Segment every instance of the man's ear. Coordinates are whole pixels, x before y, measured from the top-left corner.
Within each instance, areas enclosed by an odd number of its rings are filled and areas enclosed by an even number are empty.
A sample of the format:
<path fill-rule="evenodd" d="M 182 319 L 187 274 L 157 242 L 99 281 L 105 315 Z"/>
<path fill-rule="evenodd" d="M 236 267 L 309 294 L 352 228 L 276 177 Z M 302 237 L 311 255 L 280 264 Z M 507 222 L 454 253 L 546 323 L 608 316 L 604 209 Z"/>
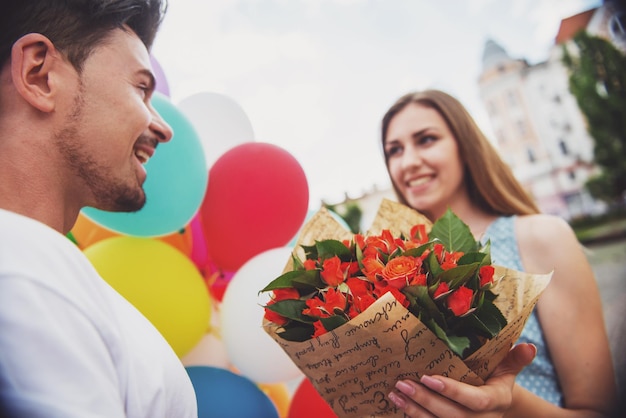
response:
<path fill-rule="evenodd" d="M 48 38 L 41 34 L 35 33 L 29 33 L 17 40 L 12 47 L 11 60 L 11 75 L 15 88 L 24 99 L 34 107 L 43 112 L 49 112 L 55 109 L 54 78 L 51 74 L 56 61 L 58 65 L 60 56 L 53 44 Z"/>

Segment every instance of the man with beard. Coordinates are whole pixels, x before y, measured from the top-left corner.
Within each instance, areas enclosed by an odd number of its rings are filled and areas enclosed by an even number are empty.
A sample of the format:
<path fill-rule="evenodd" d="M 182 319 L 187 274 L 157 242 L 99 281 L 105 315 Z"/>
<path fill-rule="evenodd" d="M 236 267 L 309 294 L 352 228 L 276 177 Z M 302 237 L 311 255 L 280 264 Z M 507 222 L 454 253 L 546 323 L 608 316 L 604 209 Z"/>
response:
<path fill-rule="evenodd" d="M 172 130 L 149 103 L 156 86 L 148 52 L 167 7 L 161 0 L 26 0 L 19 2 L 3 1 L 0 9 L 0 233 L 0 403 L 11 417 L 178 417 L 197 417 L 196 402 L 191 382 L 175 353 L 151 323 L 101 278 L 82 253 L 65 235 L 73 226 L 82 207 L 89 206 L 111 211 L 137 211 L 145 204 L 144 182 L 147 176 L 144 166 L 160 143 L 171 140 Z"/>

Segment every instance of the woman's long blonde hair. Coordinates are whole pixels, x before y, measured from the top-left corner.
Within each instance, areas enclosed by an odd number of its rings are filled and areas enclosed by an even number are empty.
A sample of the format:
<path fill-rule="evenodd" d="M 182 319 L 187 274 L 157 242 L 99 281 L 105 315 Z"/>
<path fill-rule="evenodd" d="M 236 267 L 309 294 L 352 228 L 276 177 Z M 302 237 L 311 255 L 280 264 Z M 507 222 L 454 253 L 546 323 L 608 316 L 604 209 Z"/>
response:
<path fill-rule="evenodd" d="M 527 193 L 487 139 L 463 105 L 456 99 L 448 94 L 438 90 L 425 90 L 404 95 L 395 102 L 386 113 L 382 120 L 382 144 L 384 149 L 389 125 L 394 116 L 404 109 L 407 105 L 414 103 L 434 109 L 442 116 L 458 144 L 459 152 L 465 168 L 465 182 L 471 202 L 488 213 L 501 216 L 535 214 L 540 212 L 534 201 Z M 394 183 L 394 188 L 399 201 L 407 205 L 409 204 Z M 388 170 L 388 158 L 385 154 L 385 161 Z"/>

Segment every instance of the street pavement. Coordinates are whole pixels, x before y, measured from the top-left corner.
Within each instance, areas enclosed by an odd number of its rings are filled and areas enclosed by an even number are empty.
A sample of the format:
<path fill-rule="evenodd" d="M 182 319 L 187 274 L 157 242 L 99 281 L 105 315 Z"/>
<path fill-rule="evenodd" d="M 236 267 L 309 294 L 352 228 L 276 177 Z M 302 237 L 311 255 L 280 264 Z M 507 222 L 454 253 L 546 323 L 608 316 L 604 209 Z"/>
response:
<path fill-rule="evenodd" d="M 625 404 L 626 386 L 626 254 L 626 240 L 615 241 L 590 245 L 586 246 L 586 253 L 595 275 L 603 303 L 605 322 L 610 341 L 614 367 L 616 371 L 616 377 L 622 403 Z"/>

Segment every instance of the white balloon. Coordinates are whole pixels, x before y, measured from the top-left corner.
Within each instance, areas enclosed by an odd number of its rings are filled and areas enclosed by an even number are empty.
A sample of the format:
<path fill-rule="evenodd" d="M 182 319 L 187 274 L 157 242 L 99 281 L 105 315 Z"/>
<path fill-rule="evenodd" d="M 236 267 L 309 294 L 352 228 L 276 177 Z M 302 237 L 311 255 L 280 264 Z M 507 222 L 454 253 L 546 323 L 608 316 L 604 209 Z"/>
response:
<path fill-rule="evenodd" d="M 262 252 L 247 261 L 234 274 L 224 294 L 220 309 L 221 327 L 222 337 L 231 362 L 241 374 L 258 383 L 269 383 L 284 382 L 303 376 L 301 372 L 279 345 L 266 333 L 262 326 L 264 311 L 263 307 L 271 299 L 268 292 L 257 294 L 260 290 L 281 274 L 290 257 L 292 249 L 288 247 L 279 247 Z"/>
<path fill-rule="evenodd" d="M 209 330 L 200 340 L 197 345 L 181 358 L 181 361 L 185 367 L 190 366 L 208 366 L 229 369 L 231 365 L 226 348 L 221 336 L 219 313 L 214 304 L 212 304 L 212 309 L 209 326 Z"/>
<path fill-rule="evenodd" d="M 190 366 L 208 366 L 222 368 L 228 370 L 230 367 L 230 363 L 224 343 L 218 336 L 212 333 L 206 333 L 200 340 L 196 346 L 191 351 L 181 358 L 181 361 L 185 367 Z"/>
<path fill-rule="evenodd" d="M 178 104 L 178 108 L 190 120 L 199 136 L 204 150 L 208 169 L 210 169 L 217 159 L 227 151 L 233 147 L 240 144 L 254 141 L 254 135 L 251 123 L 241 106 L 231 98 L 217 93 L 201 92 L 187 97 Z"/>

